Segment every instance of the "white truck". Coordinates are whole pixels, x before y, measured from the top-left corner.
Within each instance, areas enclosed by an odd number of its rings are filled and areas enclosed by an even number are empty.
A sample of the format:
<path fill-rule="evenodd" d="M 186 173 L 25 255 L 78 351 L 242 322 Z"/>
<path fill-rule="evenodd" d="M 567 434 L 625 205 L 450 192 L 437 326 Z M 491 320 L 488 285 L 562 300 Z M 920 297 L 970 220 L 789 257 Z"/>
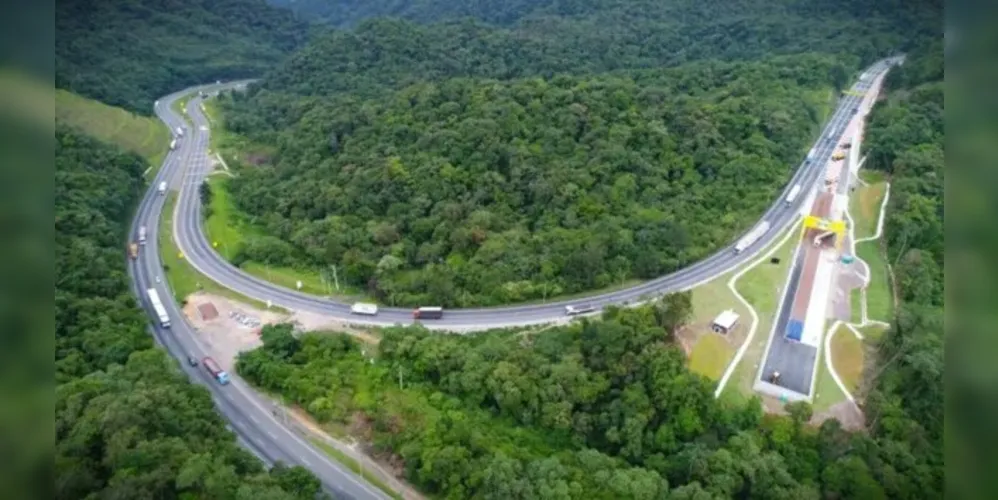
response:
<path fill-rule="evenodd" d="M 167 185 L 166 181 L 161 181 L 158 187 L 158 193 L 161 195 L 165 195 L 167 189 Z"/>
<path fill-rule="evenodd" d="M 739 253 L 741 252 L 753 244 L 770 229 L 770 221 L 762 221 L 736 243 L 735 248 L 735 253 Z"/>
<path fill-rule="evenodd" d="M 156 290 L 150 287 L 147 291 L 150 304 L 153 308 L 162 328 L 170 328 L 170 319 L 160 299 Z"/>
<path fill-rule="evenodd" d="M 789 206 L 793 203 L 801 191 L 801 184 L 795 184 L 791 189 L 787 195 L 785 199 L 785 204 Z"/>
<path fill-rule="evenodd" d="M 170 144 L 169 148 L 170 150 L 174 150 L 176 149 L 177 141 L 176 139 L 173 139 Z"/>
<path fill-rule="evenodd" d="M 351 314 L 367 315 L 372 316 L 377 315 L 378 311 L 378 307 L 376 304 L 366 303 L 354 303 L 351 308 Z"/>
<path fill-rule="evenodd" d="M 179 137 L 183 137 L 184 133 L 184 132 L 183 128 L 178 126 L 176 129 L 176 135 Z"/>
<path fill-rule="evenodd" d="M 145 245 L 146 243 L 146 226 L 142 225 L 139 229 L 138 236 L 138 241 L 140 245 Z"/>

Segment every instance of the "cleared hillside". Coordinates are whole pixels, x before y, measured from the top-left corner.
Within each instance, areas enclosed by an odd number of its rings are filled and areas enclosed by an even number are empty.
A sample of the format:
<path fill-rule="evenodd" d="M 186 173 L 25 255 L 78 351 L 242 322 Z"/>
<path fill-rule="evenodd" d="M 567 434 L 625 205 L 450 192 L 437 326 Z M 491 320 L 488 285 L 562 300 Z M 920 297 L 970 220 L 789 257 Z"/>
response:
<path fill-rule="evenodd" d="M 75 128 L 104 142 L 117 145 L 127 151 L 136 153 L 154 164 L 167 150 L 171 135 L 169 131 L 163 123 L 155 118 L 135 114 L 126 110 L 83 97 L 61 89 L 55 89 L 55 114 L 57 123 Z"/>

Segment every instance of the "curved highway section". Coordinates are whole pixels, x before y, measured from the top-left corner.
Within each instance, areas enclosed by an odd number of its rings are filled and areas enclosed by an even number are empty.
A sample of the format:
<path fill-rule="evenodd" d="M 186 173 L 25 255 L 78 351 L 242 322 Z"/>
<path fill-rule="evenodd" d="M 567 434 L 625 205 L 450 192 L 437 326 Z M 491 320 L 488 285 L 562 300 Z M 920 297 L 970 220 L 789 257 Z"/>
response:
<path fill-rule="evenodd" d="M 173 296 L 162 274 L 162 264 L 157 243 L 158 224 L 166 199 L 155 188 L 163 181 L 180 193 L 174 218 L 175 238 L 186 259 L 206 277 L 247 296 L 290 309 L 310 311 L 348 319 L 355 323 L 383 324 L 412 323 L 409 309 L 383 308 L 377 317 L 361 319 L 351 315 L 349 305 L 283 288 L 249 275 L 230 264 L 213 250 L 203 231 L 198 188 L 208 171 L 209 124 L 199 107 L 201 99 L 195 96 L 188 101 L 186 112 L 193 122 L 179 141 L 176 150 L 170 151 L 138 208 L 129 233 L 131 241 L 136 241 L 139 227 L 146 226 L 148 245 L 144 245 L 137 259 L 129 261 L 128 269 L 133 281 L 134 291 L 152 317 L 156 317 L 146 299 L 146 290 L 154 287 L 162 298 Z M 628 289 L 597 295 L 582 300 L 495 308 L 447 310 L 443 319 L 430 322 L 427 326 L 445 328 L 470 327 L 485 328 L 542 323 L 564 319 L 564 306 L 585 301 L 598 309 L 611 304 L 634 304 L 656 295 L 688 289 L 734 269 L 770 243 L 797 216 L 815 188 L 822 171 L 855 107 L 875 74 L 887 71 L 894 61 L 885 59 L 872 65 L 861 80 L 842 99 L 814 147 L 812 161 L 802 163 L 779 199 L 766 211 L 761 220 L 770 221 L 770 230 L 742 252 L 735 254 L 733 244 L 684 269 Z M 203 368 L 180 363 L 190 379 L 206 387 L 242 444 L 271 466 L 277 461 L 305 466 L 318 476 L 326 491 L 339 498 L 366 499 L 385 499 L 390 497 L 330 459 L 283 425 L 276 417 L 271 405 L 235 376 L 227 387 L 219 385 Z M 151 329 L 156 340 L 180 361 L 191 355 L 201 360 L 207 352 L 173 300 L 163 300 L 168 315 L 173 319 L 171 328 L 163 328 L 153 321 Z M 211 92 L 239 85 L 242 81 L 186 89 L 157 100 L 155 112 L 173 131 L 187 123 L 170 108 L 174 102 L 199 90 Z M 802 192 L 791 205 L 783 202 L 788 190 L 797 183 L 802 185 Z"/>
<path fill-rule="evenodd" d="M 814 191 L 817 182 L 847 123 L 875 75 L 888 70 L 895 60 L 885 59 L 874 64 L 864 72 L 865 76 L 844 94 L 814 147 L 811 161 L 802 162 L 785 189 L 759 221 L 769 221 L 771 226 L 758 240 L 739 253 L 734 252 L 734 243 L 700 261 L 674 273 L 628 288 L 572 301 L 557 301 L 540 304 L 487 308 L 446 310 L 443 319 L 424 321 L 426 327 L 459 330 L 481 329 L 547 323 L 566 319 L 564 306 L 582 303 L 593 305 L 597 313 L 603 306 L 636 304 L 655 296 L 688 289 L 729 271 L 747 261 L 776 238 L 797 216 Z M 351 315 L 350 305 L 285 288 L 247 274 L 227 261 L 213 249 L 204 232 L 198 188 L 208 171 L 209 123 L 200 108 L 201 97 L 194 96 L 188 101 L 186 112 L 193 122 L 178 148 L 186 162 L 177 169 L 185 171 L 182 182 L 173 184 L 181 190 L 175 220 L 177 243 L 189 262 L 204 275 L 224 286 L 252 298 L 291 310 L 302 310 L 342 318 L 352 323 L 377 325 L 412 324 L 412 309 L 380 308 L 377 317 Z M 171 109 L 170 104 L 181 96 L 200 90 L 208 91 L 237 85 L 233 83 L 226 86 L 217 85 L 193 88 L 162 98 L 156 111 L 159 117 L 173 129 L 185 121 Z M 800 194 L 790 205 L 783 201 L 794 184 L 803 186 Z"/>
<path fill-rule="evenodd" d="M 320 479 L 326 492 L 338 498 L 363 499 L 390 499 L 388 495 L 355 475 L 349 469 L 329 459 L 321 452 L 281 424 L 276 417 L 271 403 L 260 397 L 238 377 L 232 377 L 229 385 L 221 386 L 201 366 L 193 367 L 182 361 L 181 367 L 193 381 L 204 386 L 210 391 L 217 406 L 242 444 L 270 466 L 278 461 L 307 467 Z M 155 287 L 172 321 L 171 328 L 162 328 L 156 320 L 150 323 L 155 340 L 179 360 L 184 360 L 191 355 L 201 360 L 207 353 L 175 302 L 167 299 L 173 296 L 163 275 L 157 240 L 158 224 L 166 197 L 159 194 L 156 188 L 162 181 L 176 185 L 184 179 L 184 166 L 188 164 L 191 156 L 204 151 L 194 149 L 185 137 L 178 142 L 177 149 L 169 153 L 138 208 L 129 233 L 131 241 L 136 241 L 139 227 L 146 226 L 148 244 L 144 244 L 136 260 L 129 260 L 128 268 L 135 292 L 150 315 L 156 317 L 146 298 L 146 289 Z M 163 106 L 181 97 L 185 93 L 177 93 L 160 100 L 157 106 L 158 113 Z M 166 116 L 164 120 L 174 131 L 182 123 L 179 119 Z"/>

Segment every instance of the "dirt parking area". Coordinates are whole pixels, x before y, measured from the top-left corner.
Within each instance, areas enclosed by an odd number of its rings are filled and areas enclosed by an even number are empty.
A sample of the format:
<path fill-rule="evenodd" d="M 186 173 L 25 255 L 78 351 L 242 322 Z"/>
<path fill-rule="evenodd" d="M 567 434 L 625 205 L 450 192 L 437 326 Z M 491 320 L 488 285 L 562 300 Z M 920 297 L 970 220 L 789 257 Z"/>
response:
<path fill-rule="evenodd" d="M 264 325 L 282 323 L 293 323 L 297 331 L 335 331 L 349 334 L 365 342 L 376 344 L 379 340 L 378 336 L 371 330 L 319 314 L 303 312 L 295 312 L 289 315 L 261 309 L 221 296 L 203 292 L 198 292 L 187 297 L 187 304 L 183 309 L 185 314 L 198 333 L 199 339 L 210 354 L 224 369 L 232 371 L 236 356 L 241 352 L 255 349 L 261 345 L 260 332 Z"/>
<path fill-rule="evenodd" d="M 287 322 L 287 315 L 257 309 L 251 306 L 220 296 L 202 292 L 198 292 L 187 297 L 187 302 L 183 311 L 198 333 L 199 339 L 211 355 L 225 370 L 232 371 L 235 358 L 240 352 L 254 349 L 261 345 L 259 334 L 263 325 Z"/>

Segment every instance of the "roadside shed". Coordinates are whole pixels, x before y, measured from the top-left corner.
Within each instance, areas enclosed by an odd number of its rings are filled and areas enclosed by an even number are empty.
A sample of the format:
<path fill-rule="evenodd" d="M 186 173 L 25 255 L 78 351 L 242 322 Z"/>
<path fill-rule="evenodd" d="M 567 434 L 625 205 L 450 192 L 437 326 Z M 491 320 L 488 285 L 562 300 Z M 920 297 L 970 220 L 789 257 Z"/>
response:
<path fill-rule="evenodd" d="M 716 332 L 722 334 L 727 334 L 736 324 L 740 316 L 732 310 L 725 310 L 716 317 L 712 323 L 712 329 Z"/>

